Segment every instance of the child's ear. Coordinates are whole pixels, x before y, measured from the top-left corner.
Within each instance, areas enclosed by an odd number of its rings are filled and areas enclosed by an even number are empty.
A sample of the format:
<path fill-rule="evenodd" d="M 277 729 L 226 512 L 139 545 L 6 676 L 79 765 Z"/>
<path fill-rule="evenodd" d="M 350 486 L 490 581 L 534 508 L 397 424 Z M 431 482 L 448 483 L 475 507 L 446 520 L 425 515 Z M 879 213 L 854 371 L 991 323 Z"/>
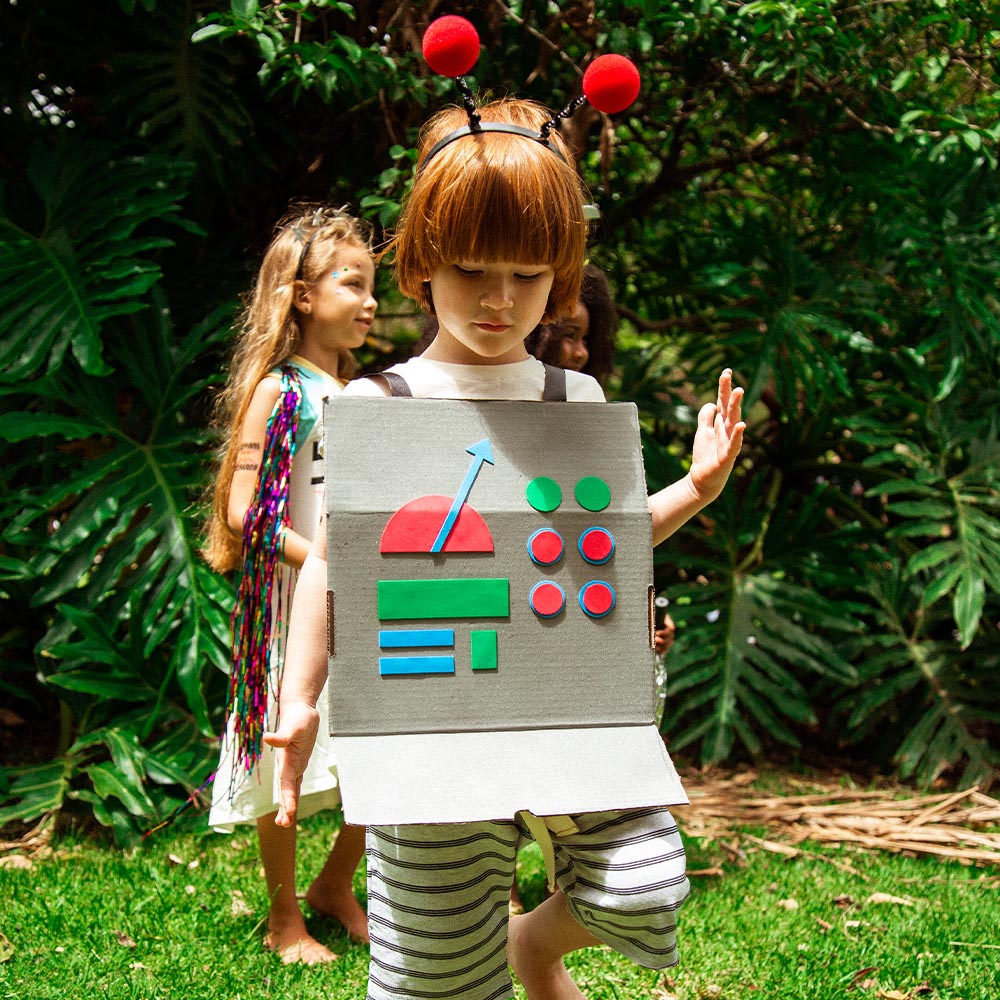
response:
<path fill-rule="evenodd" d="M 311 313 L 311 290 L 303 280 L 294 280 L 293 285 L 292 302 L 294 306 L 300 313 L 307 314 Z"/>

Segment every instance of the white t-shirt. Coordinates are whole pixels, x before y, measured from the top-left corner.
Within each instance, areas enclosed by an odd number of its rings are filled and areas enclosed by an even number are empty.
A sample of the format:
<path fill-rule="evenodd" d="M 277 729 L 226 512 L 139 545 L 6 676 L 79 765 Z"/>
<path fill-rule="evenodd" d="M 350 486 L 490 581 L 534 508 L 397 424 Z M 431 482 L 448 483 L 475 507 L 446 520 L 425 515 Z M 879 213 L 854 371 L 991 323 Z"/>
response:
<path fill-rule="evenodd" d="M 544 385 L 544 364 L 533 358 L 501 365 L 470 365 L 446 363 L 419 356 L 387 369 L 405 378 L 414 397 L 449 399 L 484 400 L 501 399 L 542 400 Z M 567 402 L 606 402 L 604 393 L 598 382 L 590 375 L 566 370 Z M 385 394 L 381 381 L 362 378 L 351 382 L 344 390 L 344 395 L 381 396 Z"/>

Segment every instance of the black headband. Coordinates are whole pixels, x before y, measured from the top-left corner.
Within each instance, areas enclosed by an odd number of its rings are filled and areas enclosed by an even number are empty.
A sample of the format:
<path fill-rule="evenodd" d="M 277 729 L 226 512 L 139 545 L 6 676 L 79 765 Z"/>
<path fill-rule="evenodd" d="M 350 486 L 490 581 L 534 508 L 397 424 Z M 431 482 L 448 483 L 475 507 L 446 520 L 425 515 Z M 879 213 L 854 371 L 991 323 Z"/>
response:
<path fill-rule="evenodd" d="M 306 240 L 301 252 L 294 280 L 302 280 L 304 271 L 304 263 L 308 252 L 312 244 L 319 232 L 317 228 Z"/>
<path fill-rule="evenodd" d="M 566 163 L 565 157 L 540 131 L 512 124 L 497 122 L 478 122 L 463 126 L 450 133 L 437 142 L 428 152 L 418 169 L 418 174 L 437 153 L 452 142 L 465 136 L 488 132 L 505 133 L 519 135 L 532 139 L 548 149 Z"/>

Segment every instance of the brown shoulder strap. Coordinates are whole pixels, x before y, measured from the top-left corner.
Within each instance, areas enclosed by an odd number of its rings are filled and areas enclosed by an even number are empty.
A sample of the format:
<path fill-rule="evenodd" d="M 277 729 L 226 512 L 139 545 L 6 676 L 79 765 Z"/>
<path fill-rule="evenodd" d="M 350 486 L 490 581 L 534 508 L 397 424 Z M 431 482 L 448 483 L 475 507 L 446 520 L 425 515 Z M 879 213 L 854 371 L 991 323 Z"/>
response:
<path fill-rule="evenodd" d="M 564 369 L 545 363 L 545 378 L 542 401 L 556 401 L 563 402 L 567 401 L 566 374 Z"/>
<path fill-rule="evenodd" d="M 412 392 L 406 380 L 399 374 L 387 371 L 384 371 L 368 377 L 371 378 L 380 378 L 384 379 L 389 388 L 391 397 L 412 397 Z"/>

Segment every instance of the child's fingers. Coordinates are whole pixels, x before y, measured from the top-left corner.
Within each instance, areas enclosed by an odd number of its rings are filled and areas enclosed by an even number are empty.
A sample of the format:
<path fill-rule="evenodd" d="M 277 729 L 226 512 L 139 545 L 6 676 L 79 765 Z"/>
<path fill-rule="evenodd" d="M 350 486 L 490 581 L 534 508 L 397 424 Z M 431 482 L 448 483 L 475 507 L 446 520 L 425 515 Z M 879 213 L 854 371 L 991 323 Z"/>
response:
<path fill-rule="evenodd" d="M 741 422 L 742 416 L 741 410 L 744 393 L 744 388 L 738 387 L 732 391 L 725 413 L 725 418 L 727 426 L 732 431 L 737 423 Z"/>
<path fill-rule="evenodd" d="M 739 420 L 728 432 L 725 444 L 725 454 L 727 463 L 733 463 L 741 450 L 742 447 L 743 437 L 746 426 L 745 422 Z"/>
<path fill-rule="evenodd" d="M 710 431 L 714 426 L 716 417 L 720 412 L 719 404 L 707 403 L 700 408 L 698 416 L 698 428 Z"/>
<path fill-rule="evenodd" d="M 301 785 L 301 775 L 286 751 L 281 751 L 278 756 L 279 782 L 278 811 L 275 821 L 276 825 L 284 827 L 294 826 Z"/>
<path fill-rule="evenodd" d="M 728 408 L 732 389 L 732 370 L 726 367 L 721 374 L 719 380 L 717 404 L 720 410 L 725 413 Z"/>

